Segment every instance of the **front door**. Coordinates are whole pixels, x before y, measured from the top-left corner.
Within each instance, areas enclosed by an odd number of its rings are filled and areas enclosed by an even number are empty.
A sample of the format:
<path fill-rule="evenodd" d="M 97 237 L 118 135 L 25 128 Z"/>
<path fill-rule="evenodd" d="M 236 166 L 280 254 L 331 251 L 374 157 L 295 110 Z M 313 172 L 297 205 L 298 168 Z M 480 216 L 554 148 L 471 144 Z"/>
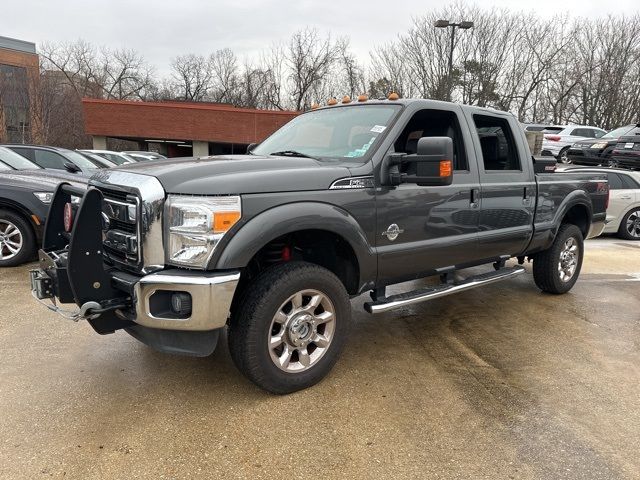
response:
<path fill-rule="evenodd" d="M 449 108 L 423 109 L 415 112 L 395 141 L 389 152 L 416 153 L 418 138 L 432 136 L 450 136 L 454 141 L 454 172 L 452 186 L 419 186 L 415 184 L 404 184 L 393 187 L 380 187 L 377 192 L 377 241 L 379 282 L 389 284 L 422 277 L 435 273 L 440 269 L 472 261 L 477 254 L 477 243 L 479 212 L 479 181 L 475 158 L 469 158 L 471 138 L 467 131 L 460 128 L 461 116 L 459 107 L 453 105 Z"/>

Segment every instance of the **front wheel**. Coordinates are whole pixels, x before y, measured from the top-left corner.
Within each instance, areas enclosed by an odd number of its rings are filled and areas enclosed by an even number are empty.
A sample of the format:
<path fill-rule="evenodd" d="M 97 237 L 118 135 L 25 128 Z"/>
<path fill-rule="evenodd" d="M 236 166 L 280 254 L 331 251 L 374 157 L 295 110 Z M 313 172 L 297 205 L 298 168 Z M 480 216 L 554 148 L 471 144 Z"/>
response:
<path fill-rule="evenodd" d="M 326 376 L 336 362 L 345 342 L 351 322 L 351 308 L 348 295 L 342 283 L 333 273 L 322 267 L 304 262 L 291 262 L 272 267 L 261 274 L 248 286 L 231 318 L 228 337 L 231 356 L 238 369 L 255 384 L 272 393 L 284 394 L 310 387 Z"/>
<path fill-rule="evenodd" d="M 584 249 L 584 244 L 582 232 L 578 227 L 572 224 L 562 224 L 551 247 L 535 256 L 533 266 L 534 281 L 541 290 L 549 293 L 560 294 L 568 292 L 577 281 L 582 265 Z"/>
<path fill-rule="evenodd" d="M 36 240 L 33 231 L 28 223 L 23 217 L 10 211 L 0 210 L 0 267 L 6 267 L 17 266 L 29 260 L 34 253 L 36 246 Z"/>
<path fill-rule="evenodd" d="M 570 164 L 573 162 L 569 159 L 568 154 L 568 147 L 565 147 L 565 148 L 561 150 L 558 156 L 558 159 L 559 163 L 564 164 Z"/>
<path fill-rule="evenodd" d="M 631 240 L 640 241 L 640 208 L 635 208 L 628 212 L 623 218 L 619 227 L 618 236 L 622 238 L 627 240 Z"/>

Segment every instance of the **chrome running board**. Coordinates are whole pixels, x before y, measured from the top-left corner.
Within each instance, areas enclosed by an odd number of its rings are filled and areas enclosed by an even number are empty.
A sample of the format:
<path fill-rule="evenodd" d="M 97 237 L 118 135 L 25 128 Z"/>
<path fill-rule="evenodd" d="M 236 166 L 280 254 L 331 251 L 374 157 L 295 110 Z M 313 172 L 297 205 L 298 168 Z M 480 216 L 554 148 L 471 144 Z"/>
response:
<path fill-rule="evenodd" d="M 366 302 L 364 305 L 365 310 L 372 314 L 376 314 L 386 312 L 393 309 L 423 302 L 489 284 L 508 279 L 516 276 L 525 272 L 525 269 L 521 266 L 514 266 L 516 267 L 505 268 L 495 271 L 469 277 L 461 282 L 452 284 L 444 284 L 390 296 L 371 302 Z"/>

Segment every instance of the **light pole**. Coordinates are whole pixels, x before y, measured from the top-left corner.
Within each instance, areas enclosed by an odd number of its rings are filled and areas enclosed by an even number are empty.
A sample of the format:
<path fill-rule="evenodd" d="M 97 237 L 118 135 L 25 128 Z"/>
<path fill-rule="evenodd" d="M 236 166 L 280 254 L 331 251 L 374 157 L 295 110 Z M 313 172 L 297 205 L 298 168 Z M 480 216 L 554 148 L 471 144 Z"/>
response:
<path fill-rule="evenodd" d="M 465 30 L 472 28 L 475 24 L 471 21 L 464 21 L 457 23 L 453 23 L 448 20 L 438 20 L 433 24 L 437 28 L 444 28 L 451 27 L 450 46 L 448 65 L 447 95 L 447 100 L 451 102 L 451 96 L 453 84 L 452 80 L 453 58 L 455 35 L 456 27 Z"/>

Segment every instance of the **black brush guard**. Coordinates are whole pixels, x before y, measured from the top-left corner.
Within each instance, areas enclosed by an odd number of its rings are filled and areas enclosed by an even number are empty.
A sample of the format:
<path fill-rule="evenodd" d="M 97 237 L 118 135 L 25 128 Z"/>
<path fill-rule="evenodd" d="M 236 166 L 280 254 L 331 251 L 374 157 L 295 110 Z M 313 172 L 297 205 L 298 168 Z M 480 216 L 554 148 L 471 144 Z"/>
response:
<path fill-rule="evenodd" d="M 51 300 L 51 304 L 45 304 L 48 308 L 75 320 L 86 318 L 97 333 L 104 334 L 134 325 L 132 321 L 116 316 L 116 310 L 126 310 L 132 306 L 131 293 L 115 288 L 113 284 L 113 277 L 103 259 L 102 232 L 103 225 L 102 212 L 103 195 L 96 187 L 89 187 L 86 191 L 62 182 L 55 192 L 46 221 L 43 243 L 38 255 L 41 268 L 30 271 L 32 294 L 41 301 Z M 82 199 L 75 213 L 71 232 L 66 232 L 64 226 L 64 211 L 66 203 L 71 203 L 73 195 Z M 75 312 L 69 312 L 59 307 L 56 303 L 75 303 L 80 309 Z"/>

